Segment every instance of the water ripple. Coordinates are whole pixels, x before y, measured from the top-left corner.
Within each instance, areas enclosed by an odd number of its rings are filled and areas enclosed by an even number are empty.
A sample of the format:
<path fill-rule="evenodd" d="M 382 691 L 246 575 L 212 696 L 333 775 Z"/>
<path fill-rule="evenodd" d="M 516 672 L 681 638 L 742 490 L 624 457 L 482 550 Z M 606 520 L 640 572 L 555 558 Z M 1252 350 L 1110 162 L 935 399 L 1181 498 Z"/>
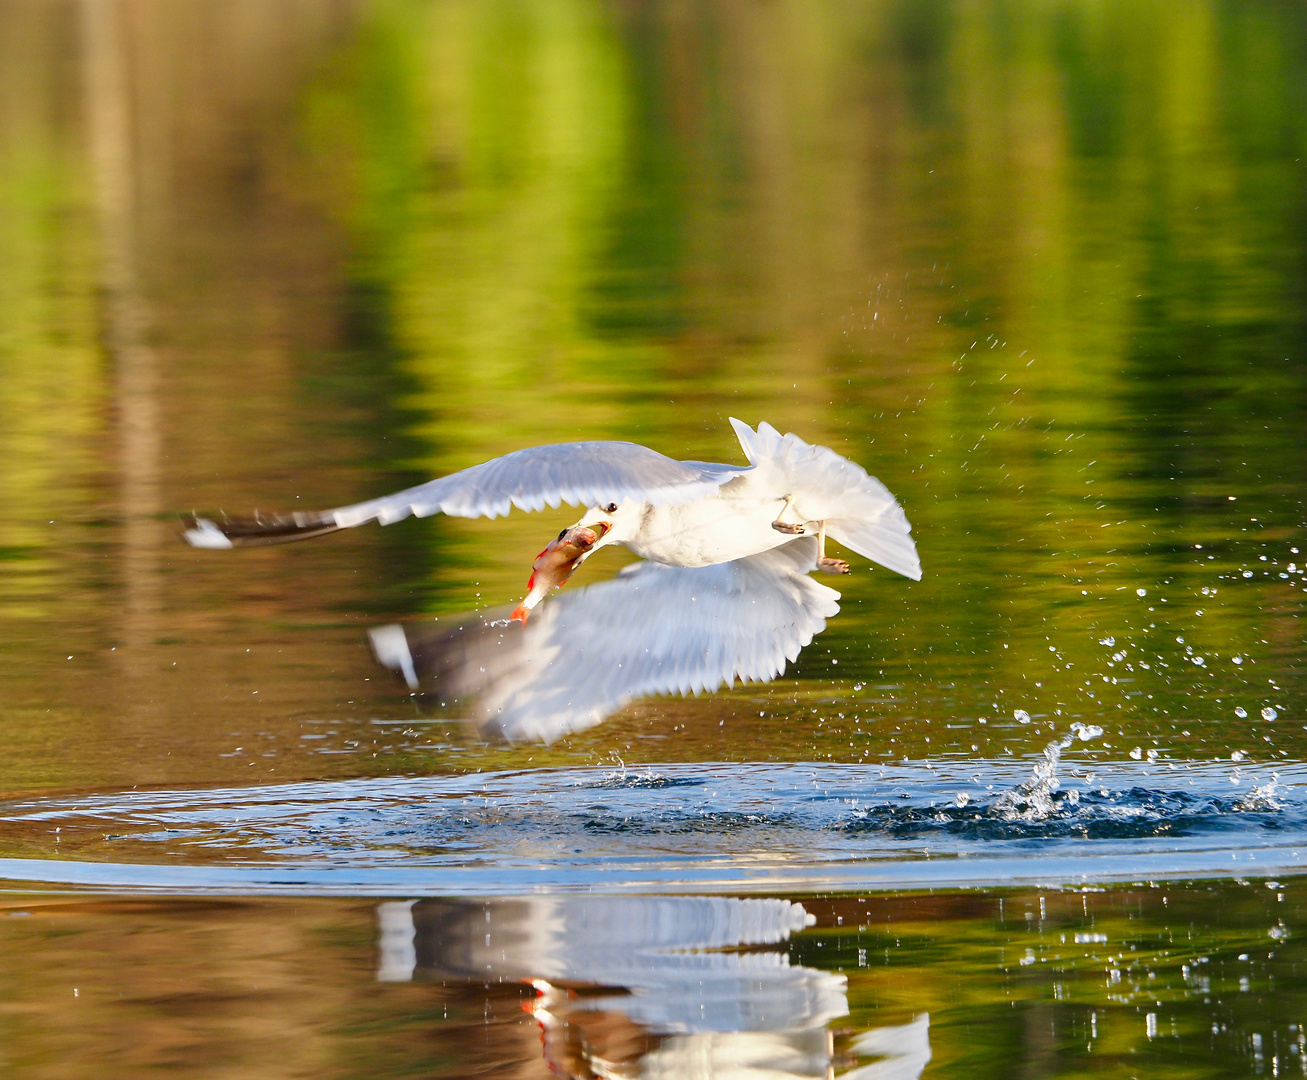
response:
<path fill-rule="evenodd" d="M 471 873 L 481 891 L 513 890 L 519 872 L 528 869 L 562 887 L 610 884 L 694 888 L 696 880 L 818 882 L 834 876 L 901 884 L 910 881 L 1079 880 L 1094 877 L 1183 876 L 1292 870 L 1307 847 L 1307 766 L 1293 762 L 1270 771 L 1212 762 L 1097 762 L 1081 776 L 1045 755 L 1022 762 L 920 761 L 869 767 L 840 764 L 669 765 L 637 770 L 589 768 L 112 794 L 9 802 L 0 807 L 5 846 L 4 877 L 27 880 L 92 879 L 112 863 L 122 884 L 170 883 L 174 887 L 219 887 L 233 873 L 304 882 L 321 877 L 412 892 L 415 873 L 435 891 L 457 891 Z"/>

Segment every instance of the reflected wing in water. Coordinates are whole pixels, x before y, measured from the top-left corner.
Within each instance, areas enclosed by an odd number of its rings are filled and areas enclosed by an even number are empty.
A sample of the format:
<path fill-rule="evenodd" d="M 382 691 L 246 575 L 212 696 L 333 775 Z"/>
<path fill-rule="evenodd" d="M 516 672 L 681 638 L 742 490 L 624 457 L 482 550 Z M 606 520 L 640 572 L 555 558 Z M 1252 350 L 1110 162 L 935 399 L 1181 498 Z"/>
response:
<path fill-rule="evenodd" d="M 413 688 L 425 685 L 438 694 L 474 701 L 478 724 L 512 741 L 549 740 L 596 724 L 637 697 L 658 694 L 711 692 L 736 680 L 766 682 L 780 674 L 838 610 L 839 593 L 807 576 L 816 566 L 817 541 L 805 537 L 777 549 L 732 562 L 689 568 L 642 562 L 627 568 L 613 580 L 557 596 L 525 625 L 505 621 L 506 611 L 492 610 L 420 631 L 394 624 L 371 631 L 378 660 L 403 676 Z"/>

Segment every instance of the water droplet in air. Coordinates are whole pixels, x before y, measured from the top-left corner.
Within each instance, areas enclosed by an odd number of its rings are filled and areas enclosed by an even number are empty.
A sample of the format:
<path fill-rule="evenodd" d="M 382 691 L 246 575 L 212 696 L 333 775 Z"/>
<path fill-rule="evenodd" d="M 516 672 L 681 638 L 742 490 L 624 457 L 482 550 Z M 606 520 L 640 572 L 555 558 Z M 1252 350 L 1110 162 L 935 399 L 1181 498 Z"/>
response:
<path fill-rule="evenodd" d="M 1134 760 L 1140 760 L 1143 755 L 1142 747 L 1134 747 L 1129 754 L 1130 758 Z"/>
<path fill-rule="evenodd" d="M 1232 657 L 1232 662 L 1237 665 L 1241 665 L 1244 661 L 1244 659 L 1241 655 Z"/>
<path fill-rule="evenodd" d="M 1234 711 L 1237 717 L 1242 718 L 1246 718 L 1248 714 L 1247 713 L 1246 709 L 1241 706 L 1237 706 Z"/>
<path fill-rule="evenodd" d="M 1278 716 L 1278 712 L 1274 707 L 1269 706 L 1262 708 L 1260 716 L 1267 721 L 1274 721 Z"/>
<path fill-rule="evenodd" d="M 1241 575 L 1245 578 L 1251 578 L 1254 576 L 1252 570 L 1244 570 Z"/>
<path fill-rule="evenodd" d="M 1244 760 L 1246 756 L 1243 751 L 1234 751 L 1231 755 L 1231 761 L 1236 762 L 1240 762 Z"/>
<path fill-rule="evenodd" d="M 1016 709 L 1013 713 L 1014 718 L 1021 724 L 1028 724 L 1032 721 L 1030 715 L 1025 709 Z"/>

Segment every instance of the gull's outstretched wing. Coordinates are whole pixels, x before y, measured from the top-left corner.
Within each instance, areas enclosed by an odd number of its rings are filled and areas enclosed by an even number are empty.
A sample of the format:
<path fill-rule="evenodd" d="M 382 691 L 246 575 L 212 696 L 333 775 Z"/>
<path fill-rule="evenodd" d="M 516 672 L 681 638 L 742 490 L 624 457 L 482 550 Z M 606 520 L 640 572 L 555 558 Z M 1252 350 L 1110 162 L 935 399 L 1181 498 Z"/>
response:
<path fill-rule="evenodd" d="M 414 689 L 425 684 L 436 694 L 473 701 L 478 724 L 512 741 L 551 741 L 568 733 L 593 726 L 634 699 L 653 694 L 710 692 L 736 680 L 766 682 L 780 674 L 838 610 L 839 593 L 807 576 L 815 568 L 816 540 L 806 537 L 773 550 L 731 562 L 687 569 L 644 561 L 630 566 L 614 579 L 551 598 L 524 626 L 503 620 L 506 611 L 488 611 L 428 631 L 390 625 L 372 631 L 373 646 L 381 663 L 404 675 Z"/>
<path fill-rule="evenodd" d="M 530 512 L 564 504 L 581 507 L 632 500 L 659 505 L 689 502 L 709 494 L 743 471 L 743 467 L 676 461 L 646 447 L 628 442 L 597 441 L 546 445 L 520 450 L 438 479 L 387 496 L 331 510 L 211 520 L 198 517 L 184 535 L 193 546 L 216 548 L 299 539 L 375 521 L 386 525 L 412 515 L 422 517 L 438 513 L 465 518 L 504 516 L 514 507 Z"/>

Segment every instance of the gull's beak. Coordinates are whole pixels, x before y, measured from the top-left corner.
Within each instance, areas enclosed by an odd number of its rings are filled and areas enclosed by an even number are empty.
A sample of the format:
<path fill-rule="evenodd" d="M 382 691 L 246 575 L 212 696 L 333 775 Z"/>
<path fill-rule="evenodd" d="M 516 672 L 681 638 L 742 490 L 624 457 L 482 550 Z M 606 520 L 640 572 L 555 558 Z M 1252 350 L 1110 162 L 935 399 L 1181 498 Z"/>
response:
<path fill-rule="evenodd" d="M 510 619 L 525 623 L 531 610 L 552 590 L 562 586 L 612 527 L 610 523 L 600 522 L 590 526 L 580 525 L 566 529 L 540 553 L 533 565 L 533 572 L 529 580 L 527 595 L 511 614 Z"/>

